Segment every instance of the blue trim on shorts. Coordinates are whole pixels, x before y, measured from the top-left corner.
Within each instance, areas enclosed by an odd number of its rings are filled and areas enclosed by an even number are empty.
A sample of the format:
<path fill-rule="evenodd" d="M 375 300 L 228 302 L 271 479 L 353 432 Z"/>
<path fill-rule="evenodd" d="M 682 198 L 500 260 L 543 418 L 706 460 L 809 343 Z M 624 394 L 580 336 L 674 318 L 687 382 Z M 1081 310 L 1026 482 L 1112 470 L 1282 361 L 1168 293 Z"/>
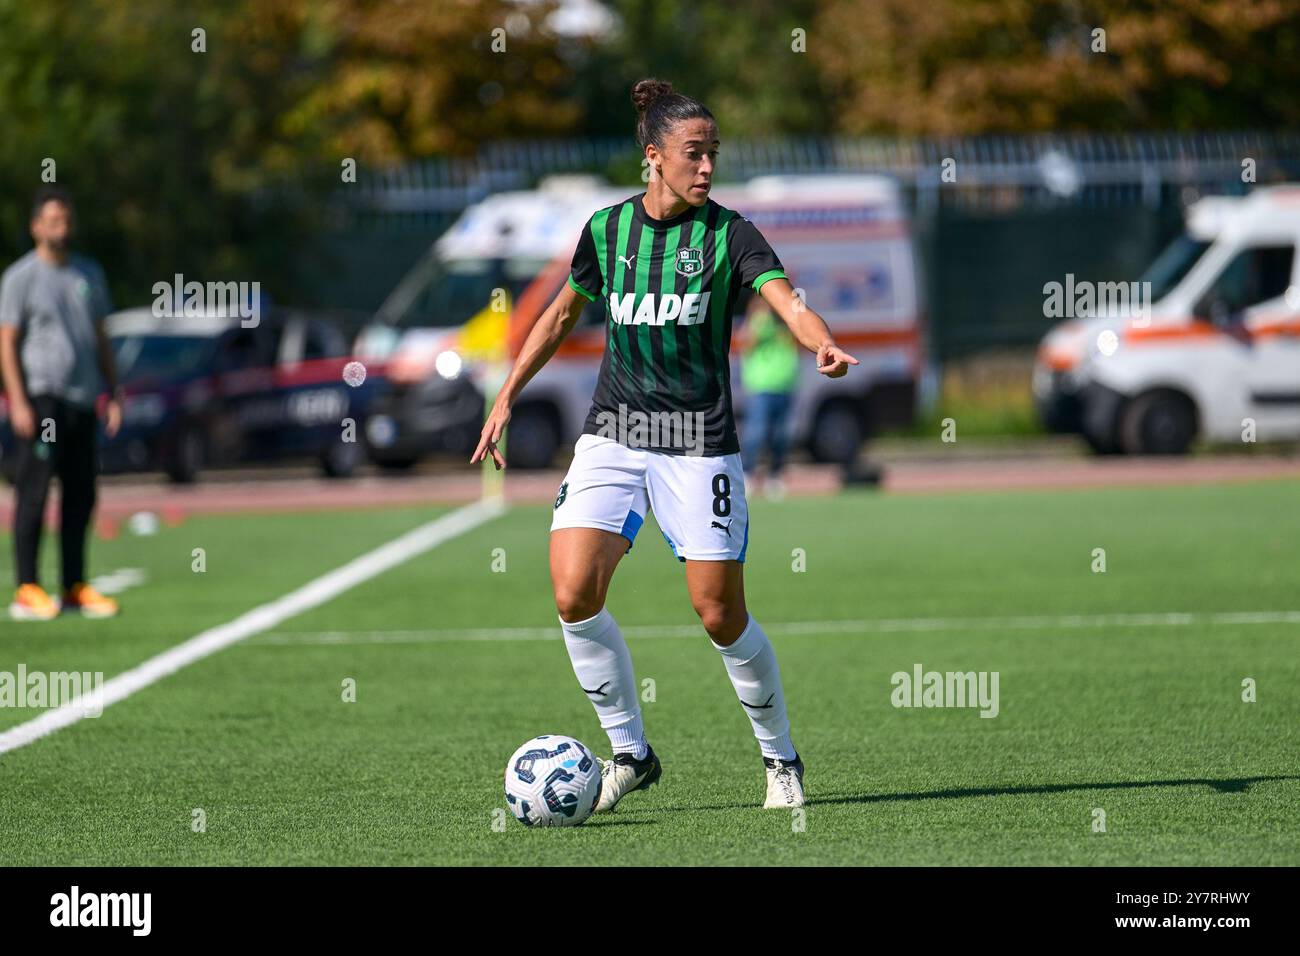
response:
<path fill-rule="evenodd" d="M 737 561 L 744 563 L 748 540 L 748 535 L 749 519 L 747 514 L 745 533 L 742 545 Z"/>
<path fill-rule="evenodd" d="M 643 516 L 638 514 L 634 510 L 630 510 L 622 526 L 620 533 L 629 540 L 629 553 L 635 538 L 644 520 Z"/>
<path fill-rule="evenodd" d="M 678 554 L 675 544 L 661 528 L 661 533 L 671 549 L 673 554 L 680 562 L 685 563 L 686 558 Z"/>

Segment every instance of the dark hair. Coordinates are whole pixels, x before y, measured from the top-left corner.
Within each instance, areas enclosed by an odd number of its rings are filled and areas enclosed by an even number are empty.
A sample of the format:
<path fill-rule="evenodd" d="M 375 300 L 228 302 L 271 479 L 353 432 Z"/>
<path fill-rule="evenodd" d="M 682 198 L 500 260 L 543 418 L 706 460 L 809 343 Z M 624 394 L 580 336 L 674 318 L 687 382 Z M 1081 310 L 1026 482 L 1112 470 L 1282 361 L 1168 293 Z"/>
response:
<path fill-rule="evenodd" d="M 39 217 L 45 205 L 52 201 L 58 202 L 65 206 L 70 212 L 75 210 L 71 195 L 68 190 L 61 186 L 53 184 L 47 184 L 41 186 L 36 192 L 33 199 L 31 216 L 32 220 Z"/>
<path fill-rule="evenodd" d="M 710 111 L 697 100 L 674 91 L 671 83 L 651 78 L 639 80 L 632 88 L 631 99 L 637 111 L 636 138 L 642 148 L 651 143 L 662 149 L 665 138 L 671 127 L 679 121 L 703 117 L 717 123 Z"/>

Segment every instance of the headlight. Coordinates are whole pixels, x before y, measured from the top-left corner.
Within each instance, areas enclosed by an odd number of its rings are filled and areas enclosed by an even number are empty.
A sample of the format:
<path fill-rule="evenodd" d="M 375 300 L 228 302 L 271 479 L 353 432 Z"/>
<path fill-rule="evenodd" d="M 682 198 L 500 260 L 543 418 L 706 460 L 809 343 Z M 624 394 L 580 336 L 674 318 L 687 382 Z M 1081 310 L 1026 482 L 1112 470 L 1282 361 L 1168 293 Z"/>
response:
<path fill-rule="evenodd" d="M 1118 348 L 1119 338 L 1116 332 L 1111 329 L 1103 329 L 1090 344 L 1090 354 L 1106 357 L 1114 355 Z"/>
<path fill-rule="evenodd" d="M 455 380 L 460 374 L 463 367 L 463 362 L 459 354 L 451 349 L 440 353 L 435 360 L 435 368 L 442 377 L 449 380 Z"/>

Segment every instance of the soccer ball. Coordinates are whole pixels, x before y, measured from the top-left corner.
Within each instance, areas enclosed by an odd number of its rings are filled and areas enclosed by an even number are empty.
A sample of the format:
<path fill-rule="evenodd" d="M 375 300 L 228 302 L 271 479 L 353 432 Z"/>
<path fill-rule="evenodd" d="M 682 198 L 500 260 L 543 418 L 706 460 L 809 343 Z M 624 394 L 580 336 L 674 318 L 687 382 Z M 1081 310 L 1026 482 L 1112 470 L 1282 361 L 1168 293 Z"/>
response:
<path fill-rule="evenodd" d="M 528 826 L 578 826 L 588 818 L 600 797 L 602 780 L 599 765 L 586 747 L 574 738 L 561 735 L 541 735 L 526 742 L 517 749 L 510 759 L 505 772 L 505 793 L 507 803 L 518 820 Z"/>

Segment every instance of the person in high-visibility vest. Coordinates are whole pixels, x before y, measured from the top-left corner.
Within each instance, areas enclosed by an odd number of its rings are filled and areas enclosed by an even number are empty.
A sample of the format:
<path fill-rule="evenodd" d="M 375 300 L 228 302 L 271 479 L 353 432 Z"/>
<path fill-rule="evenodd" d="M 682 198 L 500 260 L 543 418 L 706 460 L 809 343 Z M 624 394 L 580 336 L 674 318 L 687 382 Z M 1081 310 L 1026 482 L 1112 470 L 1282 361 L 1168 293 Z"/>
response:
<path fill-rule="evenodd" d="M 788 420 L 799 375 L 799 348 L 787 326 L 777 318 L 761 297 L 754 295 L 746 314 L 747 344 L 742 351 L 741 368 L 742 385 L 748 397 L 747 401 L 741 453 L 748 484 L 758 487 L 759 457 L 766 451 L 768 458 L 768 474 L 765 490 L 770 499 L 784 496 L 784 485 L 781 479 L 788 443 Z"/>

